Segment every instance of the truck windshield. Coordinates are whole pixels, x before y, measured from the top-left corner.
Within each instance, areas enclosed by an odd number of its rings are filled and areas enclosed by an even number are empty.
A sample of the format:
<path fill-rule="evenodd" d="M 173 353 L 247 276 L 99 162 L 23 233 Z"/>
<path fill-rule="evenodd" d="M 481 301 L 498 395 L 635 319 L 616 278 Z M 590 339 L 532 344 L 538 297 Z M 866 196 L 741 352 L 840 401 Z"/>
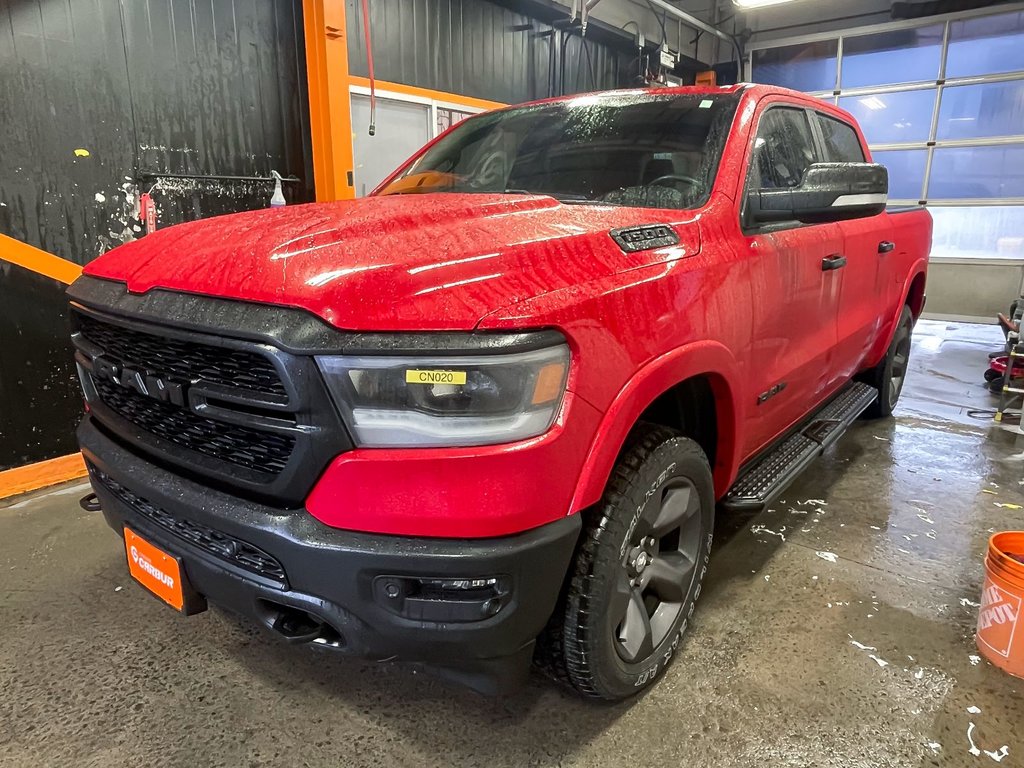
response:
<path fill-rule="evenodd" d="M 497 111 L 465 120 L 418 157 L 376 194 L 474 193 L 545 194 L 564 202 L 660 208 L 691 208 L 702 204 L 708 197 L 739 97 L 731 94 L 694 95 L 633 93 L 580 97 L 566 101 Z"/>

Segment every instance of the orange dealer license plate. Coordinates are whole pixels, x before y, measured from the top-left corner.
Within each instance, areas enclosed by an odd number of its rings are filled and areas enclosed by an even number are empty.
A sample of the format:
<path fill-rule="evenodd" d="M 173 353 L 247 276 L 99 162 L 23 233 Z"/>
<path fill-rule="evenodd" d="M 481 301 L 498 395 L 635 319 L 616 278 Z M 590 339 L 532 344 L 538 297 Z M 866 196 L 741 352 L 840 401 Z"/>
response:
<path fill-rule="evenodd" d="M 130 575 L 153 594 L 175 609 L 187 615 L 200 612 L 206 608 L 205 599 L 195 593 L 188 582 L 179 559 L 154 545 L 125 526 L 124 531 L 125 547 Z"/>

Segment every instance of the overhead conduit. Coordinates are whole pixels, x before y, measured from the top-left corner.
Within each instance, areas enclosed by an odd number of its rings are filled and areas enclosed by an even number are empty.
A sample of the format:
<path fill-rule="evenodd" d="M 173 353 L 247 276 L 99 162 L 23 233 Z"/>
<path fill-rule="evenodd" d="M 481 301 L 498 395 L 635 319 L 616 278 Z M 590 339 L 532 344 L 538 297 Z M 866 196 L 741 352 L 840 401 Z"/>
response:
<path fill-rule="evenodd" d="M 734 52 L 738 76 L 743 72 L 742 61 L 742 49 L 737 39 L 671 4 L 663 0 L 648 0 L 650 4 L 662 10 L 687 25 L 695 29 L 715 36 L 731 45 Z M 599 0 L 588 0 L 593 4 Z"/>
<path fill-rule="evenodd" d="M 728 43 L 733 49 L 738 73 L 742 73 L 742 49 L 737 39 L 664 0 L 648 0 L 648 4 L 661 10 L 689 27 L 712 35 Z M 582 5 L 581 16 L 581 23 L 585 26 L 590 10 L 598 4 L 601 0 L 585 0 Z M 576 7 L 576 0 L 573 1 L 570 18 L 575 19 Z"/>

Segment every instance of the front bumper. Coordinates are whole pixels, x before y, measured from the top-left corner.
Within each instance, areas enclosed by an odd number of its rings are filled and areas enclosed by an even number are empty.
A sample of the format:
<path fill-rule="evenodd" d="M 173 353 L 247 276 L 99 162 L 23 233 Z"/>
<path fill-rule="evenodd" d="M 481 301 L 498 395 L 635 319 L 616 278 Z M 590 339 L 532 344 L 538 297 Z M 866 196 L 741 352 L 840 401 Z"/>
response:
<path fill-rule="evenodd" d="M 573 516 L 515 535 L 489 539 L 414 538 L 345 531 L 326 526 L 303 510 L 285 511 L 221 492 L 146 462 L 110 438 L 87 416 L 78 429 L 78 439 L 90 469 L 90 478 L 108 524 L 122 535 L 125 525 L 181 559 L 190 585 L 209 601 L 243 615 L 287 639 L 318 645 L 358 656 L 421 662 L 480 690 L 496 692 L 514 685 L 527 672 L 534 641 L 552 613 L 580 531 L 580 516 Z"/>

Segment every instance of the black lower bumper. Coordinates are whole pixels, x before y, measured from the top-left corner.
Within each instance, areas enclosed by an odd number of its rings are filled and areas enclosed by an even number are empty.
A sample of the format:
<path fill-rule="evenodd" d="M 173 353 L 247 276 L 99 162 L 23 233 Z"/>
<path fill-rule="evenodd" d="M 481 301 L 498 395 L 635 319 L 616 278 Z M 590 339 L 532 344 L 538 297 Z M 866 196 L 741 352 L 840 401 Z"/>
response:
<path fill-rule="evenodd" d="M 248 617 L 281 637 L 368 658 L 401 660 L 426 664 L 477 689 L 495 692 L 511 687 L 527 672 L 534 641 L 553 611 L 581 526 L 577 515 L 520 534 L 496 539 L 421 539 L 350 532 L 327 527 L 303 510 L 280 510 L 223 493 L 172 473 L 140 458 L 106 435 L 87 416 L 77 434 L 90 470 L 90 478 L 108 524 L 122 535 L 125 525 L 182 561 L 186 576 L 194 590 L 211 602 Z"/>

